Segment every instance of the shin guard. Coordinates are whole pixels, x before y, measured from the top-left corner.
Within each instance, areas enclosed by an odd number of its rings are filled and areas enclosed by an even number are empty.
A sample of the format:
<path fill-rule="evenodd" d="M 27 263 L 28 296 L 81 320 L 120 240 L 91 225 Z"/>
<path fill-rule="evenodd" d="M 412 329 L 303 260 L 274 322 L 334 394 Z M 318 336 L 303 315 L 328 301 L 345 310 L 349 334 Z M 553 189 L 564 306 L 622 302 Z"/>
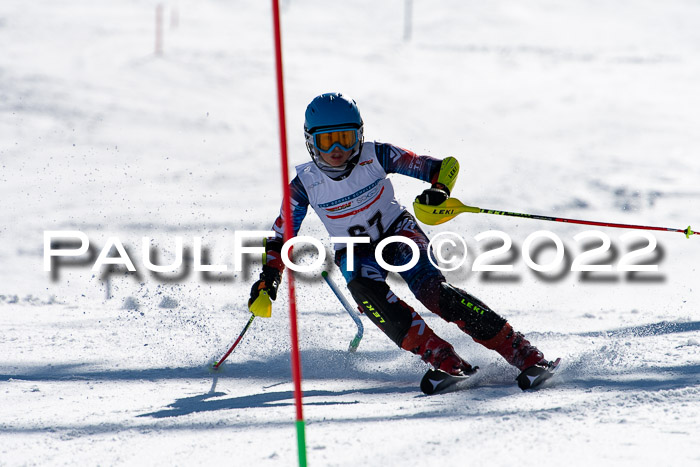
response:
<path fill-rule="evenodd" d="M 394 295 L 386 283 L 382 281 L 376 281 L 362 277 L 358 277 L 348 282 L 348 288 L 357 303 L 372 322 L 400 347 L 403 340 L 411 326 L 413 321 L 412 314 L 415 313 L 411 307 Z"/>
<path fill-rule="evenodd" d="M 354 279 L 347 285 L 353 297 L 369 318 L 390 338 L 401 348 L 419 356 L 424 361 L 439 369 L 455 375 L 470 374 L 476 371 L 471 366 L 457 355 L 452 345 L 437 336 L 423 320 L 420 315 L 404 302 L 394 295 L 386 283 L 361 277 Z"/>
<path fill-rule="evenodd" d="M 463 331 L 471 336 L 476 340 L 487 340 L 496 336 L 506 323 L 507 321 L 482 302 L 466 292 L 447 283 L 442 283 L 440 293 L 440 308 L 439 315 L 448 322 L 455 322 Z"/>

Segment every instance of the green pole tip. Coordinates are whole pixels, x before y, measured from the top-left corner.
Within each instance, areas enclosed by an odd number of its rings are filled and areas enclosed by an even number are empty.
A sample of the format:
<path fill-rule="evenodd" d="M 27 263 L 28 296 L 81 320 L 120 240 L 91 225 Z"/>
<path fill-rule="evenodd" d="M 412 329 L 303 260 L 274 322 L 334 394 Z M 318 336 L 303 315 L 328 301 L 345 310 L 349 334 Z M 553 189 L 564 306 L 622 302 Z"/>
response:
<path fill-rule="evenodd" d="M 299 467 L 307 467 L 306 447 L 305 428 L 305 420 L 296 420 L 297 441 L 298 451 Z"/>
<path fill-rule="evenodd" d="M 325 277 L 324 278 L 328 276 L 328 273 L 326 271 L 322 271 L 321 275 L 323 276 L 321 277 Z"/>

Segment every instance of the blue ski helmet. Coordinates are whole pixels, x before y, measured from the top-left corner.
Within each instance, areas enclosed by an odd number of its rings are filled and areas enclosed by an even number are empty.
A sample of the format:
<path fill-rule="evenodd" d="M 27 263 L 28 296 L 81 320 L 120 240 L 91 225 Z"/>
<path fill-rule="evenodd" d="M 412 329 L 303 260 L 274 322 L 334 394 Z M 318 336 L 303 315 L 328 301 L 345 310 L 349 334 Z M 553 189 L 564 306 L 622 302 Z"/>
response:
<path fill-rule="evenodd" d="M 307 107 L 305 115 L 304 129 L 307 149 L 312 159 L 319 168 L 332 178 L 337 179 L 348 175 L 355 165 L 359 156 L 363 142 L 363 121 L 356 103 L 354 100 L 340 93 L 325 93 L 315 97 Z M 321 152 L 329 153 L 336 147 L 353 152 L 344 166 L 334 167 L 326 163 L 321 156 Z"/>

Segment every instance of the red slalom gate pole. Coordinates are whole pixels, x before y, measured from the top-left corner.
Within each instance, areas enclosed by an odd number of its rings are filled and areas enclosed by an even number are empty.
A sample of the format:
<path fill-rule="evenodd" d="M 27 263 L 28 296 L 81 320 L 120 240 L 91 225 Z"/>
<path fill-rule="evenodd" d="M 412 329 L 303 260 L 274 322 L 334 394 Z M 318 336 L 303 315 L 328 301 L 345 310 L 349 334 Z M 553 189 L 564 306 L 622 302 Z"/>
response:
<path fill-rule="evenodd" d="M 277 86 L 278 110 L 280 137 L 281 163 L 282 179 L 284 198 L 283 204 L 284 234 L 285 241 L 291 239 L 293 235 L 293 229 L 291 215 L 291 196 L 289 186 L 288 162 L 283 77 L 281 41 L 280 14 L 278 0 L 272 0 L 274 31 L 274 40 Z M 307 466 L 306 455 L 305 426 L 303 415 L 303 408 L 301 382 L 302 378 L 300 355 L 298 343 L 297 314 L 296 308 L 294 278 L 293 270 L 289 269 L 287 273 L 289 296 L 289 310 L 291 341 L 291 361 L 294 386 L 296 411 L 296 425 L 299 465 L 303 467 Z"/>

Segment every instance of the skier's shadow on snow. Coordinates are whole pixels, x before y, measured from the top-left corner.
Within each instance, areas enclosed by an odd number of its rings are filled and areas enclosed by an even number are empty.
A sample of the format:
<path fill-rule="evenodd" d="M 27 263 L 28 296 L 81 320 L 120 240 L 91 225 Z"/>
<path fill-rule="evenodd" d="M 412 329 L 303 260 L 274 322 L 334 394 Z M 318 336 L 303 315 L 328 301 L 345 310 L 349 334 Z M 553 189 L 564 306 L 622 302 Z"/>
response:
<path fill-rule="evenodd" d="M 396 385 L 396 381 L 404 381 L 417 378 L 421 375 L 410 368 L 391 375 L 355 367 L 367 360 L 378 363 L 390 361 L 393 352 L 375 351 L 364 352 L 361 356 L 345 352 L 332 352 L 321 350 L 305 350 L 302 354 L 304 376 L 311 380 L 346 379 L 373 380 L 381 384 L 375 387 L 340 390 L 303 390 L 304 405 L 314 406 L 351 405 L 361 403 L 350 399 L 350 395 L 413 394 L 417 393 L 417 387 Z M 226 393 L 215 390 L 220 376 L 227 378 L 236 375 L 245 375 L 249 377 L 282 377 L 287 381 L 291 380 L 287 354 L 280 354 L 264 363 L 247 361 L 227 363 L 222 374 L 214 376 L 212 385 L 209 391 L 203 394 L 177 399 L 162 410 L 140 415 L 140 417 L 164 418 L 218 410 L 281 407 L 294 405 L 294 392 L 289 390 L 269 392 L 233 397 Z"/>
<path fill-rule="evenodd" d="M 222 392 L 210 392 L 199 395 L 178 399 L 165 409 L 141 415 L 138 417 L 166 418 L 219 410 L 281 407 L 294 406 L 294 391 L 275 391 L 236 397 L 220 398 L 229 394 Z M 303 391 L 304 406 L 356 405 L 361 401 L 333 400 L 313 401 L 308 398 L 322 397 L 335 398 L 348 395 L 357 394 L 367 395 L 372 394 L 380 394 L 415 393 L 416 389 L 412 387 L 376 387 L 378 388 L 353 389 L 340 391 L 318 390 Z"/>

